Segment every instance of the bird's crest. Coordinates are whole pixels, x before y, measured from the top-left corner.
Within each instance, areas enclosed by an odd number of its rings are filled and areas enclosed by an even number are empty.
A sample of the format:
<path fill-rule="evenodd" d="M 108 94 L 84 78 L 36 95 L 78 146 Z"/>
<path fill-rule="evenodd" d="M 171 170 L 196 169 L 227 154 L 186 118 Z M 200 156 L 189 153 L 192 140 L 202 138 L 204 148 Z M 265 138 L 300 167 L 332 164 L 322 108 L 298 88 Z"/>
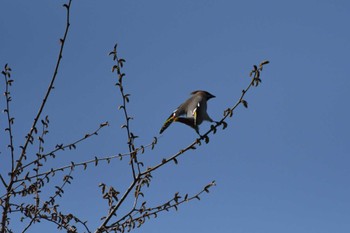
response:
<path fill-rule="evenodd" d="M 193 95 L 194 95 L 198 93 L 204 93 L 205 95 L 208 99 L 213 98 L 215 98 L 215 96 L 208 92 L 203 90 L 198 90 L 194 91 L 190 94 Z"/>

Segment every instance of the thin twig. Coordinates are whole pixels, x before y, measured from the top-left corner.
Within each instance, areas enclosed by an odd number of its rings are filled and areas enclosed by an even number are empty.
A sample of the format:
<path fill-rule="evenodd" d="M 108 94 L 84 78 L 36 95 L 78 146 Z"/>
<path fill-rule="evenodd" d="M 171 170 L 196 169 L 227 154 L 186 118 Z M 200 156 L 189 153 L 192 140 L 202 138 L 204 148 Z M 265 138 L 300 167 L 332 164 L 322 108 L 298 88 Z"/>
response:
<path fill-rule="evenodd" d="M 124 201 L 127 197 L 131 191 L 135 186 L 137 182 L 140 178 L 140 174 L 139 176 L 135 178 L 131 184 L 117 204 L 117 205 L 113 207 L 113 208 L 108 215 L 104 220 L 102 224 L 96 229 L 95 233 L 100 233 L 104 231 L 107 224 L 112 217 L 119 208 Z"/>
<path fill-rule="evenodd" d="M 43 207 L 41 208 L 35 208 L 35 212 L 33 217 L 31 217 L 31 220 L 29 224 L 25 228 L 22 232 L 23 233 L 29 229 L 29 228 L 34 222 L 41 214 L 41 212 L 47 209 L 47 203 L 54 202 L 51 200 L 55 200 L 58 196 L 61 197 L 63 193 L 63 190 L 66 185 L 71 183 L 70 181 L 73 170 L 71 170 L 68 175 L 67 175 L 64 177 L 63 182 L 60 187 L 56 186 L 57 191 L 56 189 L 55 196 L 54 194 L 51 198 L 50 196 L 50 201 L 44 202 Z M 41 217 L 40 219 L 42 219 Z"/>
<path fill-rule="evenodd" d="M 7 185 L 1 174 L 0 173 L 0 178 L 4 186 L 7 188 Z"/>
<path fill-rule="evenodd" d="M 26 156 L 27 146 L 28 148 L 29 143 L 33 143 L 33 133 L 37 132 L 36 126 L 39 119 L 45 106 L 54 84 L 62 58 L 63 50 L 65 44 L 69 29 L 70 25 L 70 10 L 71 0 L 69 0 L 69 4 L 64 4 L 64 6 L 67 10 L 66 28 L 65 29 L 64 35 L 62 39 L 60 39 L 61 44 L 59 53 L 56 65 L 51 81 L 47 90 L 45 96 L 41 105 L 30 130 L 26 137 L 25 144 L 21 147 L 22 151 L 20 156 L 16 163 L 15 169 L 12 169 L 10 181 L 7 188 L 7 195 L 4 201 L 4 205 L 2 217 L 1 226 L 2 232 L 4 232 L 6 228 L 7 222 L 7 217 L 10 207 L 10 201 L 12 189 L 15 180 L 17 176 L 21 173 L 22 161 Z"/>
<path fill-rule="evenodd" d="M 121 70 L 125 61 L 124 59 L 118 57 L 117 46 L 117 44 L 115 44 L 114 48 L 110 55 L 113 55 L 113 59 L 116 63 L 117 64 L 112 67 L 112 72 L 117 71 L 118 79 L 117 85 L 121 94 L 122 98 L 122 103 L 123 103 L 119 108 L 119 109 L 123 109 L 123 111 L 126 123 L 126 124 L 122 127 L 126 129 L 128 141 L 128 146 L 130 154 L 130 163 L 132 170 L 133 178 L 136 179 L 136 173 L 134 163 L 135 163 L 138 169 L 138 173 L 140 173 L 140 166 L 137 160 L 137 155 L 132 153 L 132 151 L 135 151 L 134 139 L 137 137 L 130 130 L 130 120 L 133 118 L 129 116 L 129 115 L 127 111 L 127 102 L 129 102 L 129 94 L 125 94 L 123 84 L 123 78 L 125 75 L 125 73 L 122 73 Z"/>
<path fill-rule="evenodd" d="M 44 154 L 40 157 L 35 160 L 32 161 L 27 164 L 22 166 L 22 169 L 24 169 L 29 166 L 38 162 L 43 159 L 47 159 L 45 158 L 47 157 L 54 154 L 56 152 L 60 150 L 63 150 L 67 148 L 75 148 L 76 145 L 81 142 L 92 136 L 97 135 L 98 135 L 98 132 L 104 127 L 108 125 L 108 121 L 104 123 L 100 124 L 99 128 L 94 131 L 94 132 L 86 134 L 81 138 L 71 143 L 69 143 L 65 145 L 57 145 L 55 149 L 49 152 Z M 15 182 L 21 181 L 21 179 L 19 179 Z"/>
<path fill-rule="evenodd" d="M 204 192 L 209 193 L 209 188 L 215 185 L 214 181 L 211 182 L 211 183 L 207 185 L 199 192 L 189 197 L 187 193 L 183 199 L 177 192 L 175 195 L 172 199 L 162 204 L 152 208 L 146 208 L 145 206 L 146 202 L 144 202 L 141 208 L 142 209 L 135 209 L 136 213 L 131 217 L 131 213 L 130 213 L 126 215 L 116 222 L 109 226 L 109 230 L 119 230 L 120 225 L 121 226 L 125 227 L 129 226 L 129 228 L 131 223 L 133 222 L 138 223 L 140 224 L 136 227 L 139 227 L 144 223 L 146 218 L 150 218 L 152 216 L 156 217 L 159 212 L 167 211 L 172 208 L 174 208 L 178 211 L 178 206 L 186 202 L 192 201 L 193 199 L 200 200 L 200 198 L 199 198 Z M 141 216 L 134 218 L 138 213 Z"/>
<path fill-rule="evenodd" d="M 153 142 L 145 146 L 140 147 L 131 152 L 127 153 L 108 156 L 102 157 L 100 158 L 96 157 L 92 159 L 81 162 L 71 162 L 71 164 L 56 168 L 53 168 L 45 172 L 30 176 L 28 173 L 24 178 L 16 180 L 15 184 L 16 183 L 22 182 L 27 180 L 31 180 L 31 179 L 44 176 L 43 180 L 45 180 L 48 176 L 52 174 L 52 175 L 59 171 L 63 171 L 67 169 L 71 169 L 74 167 L 83 167 L 85 171 L 85 168 L 86 170 L 88 164 L 92 164 L 92 163 L 96 165 L 100 162 L 102 161 L 106 161 L 109 163 L 111 160 L 116 159 L 121 159 L 126 156 L 130 156 L 131 154 L 140 152 L 143 153 L 145 148 L 152 147 L 157 143 L 157 140 L 154 140 Z M 13 189 L 15 191 L 20 185 Z M 45 155 L 49 155 L 49 152 L 48 154 Z"/>
<path fill-rule="evenodd" d="M 13 142 L 12 125 L 14 122 L 14 117 L 13 119 L 10 115 L 10 103 L 12 100 L 10 93 L 9 88 L 12 84 L 13 80 L 9 78 L 11 77 L 10 71 L 11 73 L 11 68 L 6 64 L 3 72 L 1 73 L 4 75 L 5 81 L 5 90 L 4 94 L 6 99 L 6 107 L 4 111 L 6 113 L 8 125 L 8 128 L 5 129 L 5 131 L 8 131 L 9 135 L 10 144 L 7 146 L 10 148 L 11 154 L 11 171 L 13 171 L 15 162 L 14 161 L 14 146 Z"/>

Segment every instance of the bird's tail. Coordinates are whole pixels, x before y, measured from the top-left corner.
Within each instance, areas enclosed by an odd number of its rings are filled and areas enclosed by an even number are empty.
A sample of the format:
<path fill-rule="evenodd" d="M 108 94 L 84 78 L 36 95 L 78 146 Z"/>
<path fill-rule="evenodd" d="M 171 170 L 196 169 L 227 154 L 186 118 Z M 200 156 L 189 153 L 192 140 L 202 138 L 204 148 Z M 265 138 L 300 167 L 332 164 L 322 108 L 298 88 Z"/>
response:
<path fill-rule="evenodd" d="M 170 124 L 176 120 L 176 116 L 175 118 L 174 114 L 171 114 L 165 122 L 160 130 L 159 134 L 162 134 L 165 130 L 166 129 L 170 126 Z"/>

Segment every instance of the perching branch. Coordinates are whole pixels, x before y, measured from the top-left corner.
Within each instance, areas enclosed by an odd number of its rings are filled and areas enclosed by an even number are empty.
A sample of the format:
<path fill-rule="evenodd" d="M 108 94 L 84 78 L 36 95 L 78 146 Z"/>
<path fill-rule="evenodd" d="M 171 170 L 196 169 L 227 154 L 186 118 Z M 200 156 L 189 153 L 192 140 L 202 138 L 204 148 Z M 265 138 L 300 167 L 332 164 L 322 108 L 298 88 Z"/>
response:
<path fill-rule="evenodd" d="M 223 129 L 227 128 L 227 123 L 225 121 L 226 118 L 233 115 L 233 111 L 241 104 L 247 108 L 248 104 L 246 100 L 243 99 L 245 95 L 249 90 L 253 86 L 257 86 L 261 81 L 260 77 L 260 73 L 263 69 L 263 66 L 269 63 L 268 61 L 264 61 L 259 65 L 259 69 L 256 65 L 254 67 L 250 74 L 252 78 L 249 84 L 243 91 L 236 104 L 224 111 L 224 115 L 223 118 L 210 128 L 204 135 L 197 139 L 186 147 L 178 152 L 169 157 L 165 159 L 165 158 L 158 164 L 152 167 L 147 168 L 144 172 L 139 172 L 137 177 L 133 181 L 132 183 L 123 196 L 118 202 L 109 212 L 100 226 L 95 232 L 96 233 L 113 230 L 123 232 L 128 225 L 129 229 L 134 228 L 136 223 L 143 224 L 146 216 L 141 216 L 137 218 L 133 218 L 131 215 L 139 210 L 136 207 L 137 202 L 140 191 L 141 188 L 135 190 L 135 200 L 133 206 L 128 213 L 118 220 L 114 221 L 114 223 L 107 225 L 113 216 L 115 216 L 117 211 L 126 198 L 130 193 L 144 177 L 151 176 L 151 172 L 157 170 L 172 161 L 176 164 L 178 163 L 177 158 L 178 157 L 188 151 L 196 149 L 196 145 L 201 145 L 201 141 L 205 140 L 205 143 L 209 143 L 209 139 L 208 135 L 212 133 L 215 134 L 219 126 L 223 125 Z M 180 202 L 176 204 L 175 203 L 174 208 L 178 208 L 176 207 L 184 202 Z M 152 214 L 156 214 L 161 211 L 151 212 L 149 216 Z M 149 208 L 149 210 L 154 210 L 155 209 Z M 164 208 L 164 210 L 168 210 L 168 208 Z M 174 206 L 170 205 L 169 208 Z M 123 224 L 120 223 L 124 220 Z"/>
<path fill-rule="evenodd" d="M 208 135 L 211 133 L 216 134 L 217 130 L 220 125 L 223 125 L 223 129 L 227 128 L 227 124 L 224 120 L 228 117 L 232 117 L 233 113 L 234 110 L 241 104 L 243 104 L 246 108 L 247 106 L 247 102 L 243 98 L 252 86 L 258 86 L 258 85 L 261 81 L 260 77 L 260 73 L 263 69 L 263 66 L 269 63 L 268 61 L 264 61 L 259 65 L 259 69 L 256 65 L 253 69 L 250 74 L 251 78 L 252 77 L 251 81 L 247 87 L 243 90 L 241 95 L 236 103 L 236 104 L 224 111 L 224 117 L 214 125 L 211 125 L 211 127 L 207 132 L 183 149 L 166 159 L 164 158 L 159 164 L 149 168 L 145 171 L 140 174 L 144 175 L 153 171 L 163 166 L 173 160 L 176 165 L 177 163 L 177 157 L 186 152 L 189 150 L 193 150 L 196 149 L 195 145 L 201 145 L 201 141 L 203 140 L 207 143 L 209 143 L 209 139 Z"/>

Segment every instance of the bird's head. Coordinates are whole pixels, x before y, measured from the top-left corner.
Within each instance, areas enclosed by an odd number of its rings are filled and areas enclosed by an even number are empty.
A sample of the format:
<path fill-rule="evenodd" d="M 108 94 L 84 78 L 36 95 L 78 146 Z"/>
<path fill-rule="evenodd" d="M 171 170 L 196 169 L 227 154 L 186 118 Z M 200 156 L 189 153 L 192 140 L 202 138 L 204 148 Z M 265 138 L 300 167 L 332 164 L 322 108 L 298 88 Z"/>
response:
<path fill-rule="evenodd" d="M 213 98 L 217 97 L 215 96 L 210 93 L 206 91 L 201 90 L 198 90 L 194 91 L 190 94 L 192 95 L 196 95 L 196 94 L 205 96 L 208 101 L 210 99 Z"/>

